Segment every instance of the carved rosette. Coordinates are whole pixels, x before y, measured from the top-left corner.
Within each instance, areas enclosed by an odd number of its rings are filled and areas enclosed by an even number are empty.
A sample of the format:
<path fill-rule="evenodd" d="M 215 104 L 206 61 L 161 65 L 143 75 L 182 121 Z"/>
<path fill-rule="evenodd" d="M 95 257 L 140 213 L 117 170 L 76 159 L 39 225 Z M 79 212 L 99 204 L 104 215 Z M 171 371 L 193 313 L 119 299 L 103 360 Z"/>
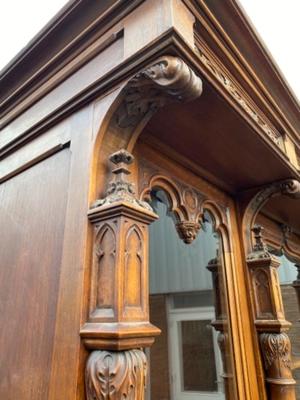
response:
<path fill-rule="evenodd" d="M 183 60 L 172 56 L 164 56 L 157 60 L 130 80 L 124 90 L 124 100 L 118 109 L 116 115 L 117 125 L 121 128 L 127 128 L 131 126 L 135 126 L 145 117 L 149 118 L 158 110 L 167 104 L 177 102 L 187 102 L 195 99 L 201 95 L 202 91 L 202 81 Z"/>
<path fill-rule="evenodd" d="M 122 352 L 100 351 L 94 351 L 89 357 L 86 368 L 86 390 L 87 400 L 118 400 L 122 399 L 135 400 L 143 400 L 145 388 L 147 371 L 147 362 L 145 354 L 142 350 L 136 349 Z"/>

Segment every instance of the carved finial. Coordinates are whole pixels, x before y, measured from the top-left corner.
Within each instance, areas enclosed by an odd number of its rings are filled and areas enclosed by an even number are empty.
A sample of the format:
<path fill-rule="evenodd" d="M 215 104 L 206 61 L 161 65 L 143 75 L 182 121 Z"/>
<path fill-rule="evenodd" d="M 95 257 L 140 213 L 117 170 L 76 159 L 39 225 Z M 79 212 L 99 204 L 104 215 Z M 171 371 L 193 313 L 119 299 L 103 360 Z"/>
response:
<path fill-rule="evenodd" d="M 111 171 L 114 175 L 113 180 L 109 184 L 106 193 L 106 197 L 98 200 L 93 204 L 92 208 L 100 207 L 119 202 L 126 202 L 131 204 L 135 206 L 141 207 L 150 211 L 153 211 L 149 204 L 136 198 L 135 196 L 134 185 L 132 182 L 128 181 L 128 177 L 131 173 L 128 166 L 133 163 L 134 159 L 133 155 L 126 150 L 122 149 L 114 153 L 109 156 L 109 160 L 117 166 Z"/>
<path fill-rule="evenodd" d="M 268 250 L 268 248 L 266 244 L 263 239 L 263 233 L 264 229 L 263 227 L 259 225 L 255 225 L 252 229 L 252 231 L 254 235 L 254 241 L 253 251 L 249 254 L 247 258 L 249 261 L 252 260 L 260 259 L 264 258 L 264 259 L 272 257 Z"/>
<path fill-rule="evenodd" d="M 263 236 L 264 227 L 259 225 L 255 225 L 252 229 L 253 234 L 254 232 L 254 237 L 255 241 L 254 248 L 255 251 L 268 251 L 266 244 L 264 243 Z"/>

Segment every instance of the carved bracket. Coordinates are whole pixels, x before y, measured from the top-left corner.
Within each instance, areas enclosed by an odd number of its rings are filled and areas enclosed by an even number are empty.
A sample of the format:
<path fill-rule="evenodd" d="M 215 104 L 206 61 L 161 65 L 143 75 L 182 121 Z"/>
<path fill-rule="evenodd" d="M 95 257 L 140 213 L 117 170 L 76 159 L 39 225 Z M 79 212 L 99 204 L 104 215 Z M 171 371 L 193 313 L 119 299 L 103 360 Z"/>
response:
<path fill-rule="evenodd" d="M 136 75 L 129 81 L 124 90 L 124 100 L 118 109 L 116 114 L 118 127 L 125 128 L 131 126 L 135 126 L 146 116 L 149 118 L 158 110 L 165 105 L 173 102 L 190 101 L 200 96 L 202 92 L 202 81 L 191 69 L 184 61 L 176 57 L 168 56 L 164 56 L 155 61 L 154 63 Z"/>

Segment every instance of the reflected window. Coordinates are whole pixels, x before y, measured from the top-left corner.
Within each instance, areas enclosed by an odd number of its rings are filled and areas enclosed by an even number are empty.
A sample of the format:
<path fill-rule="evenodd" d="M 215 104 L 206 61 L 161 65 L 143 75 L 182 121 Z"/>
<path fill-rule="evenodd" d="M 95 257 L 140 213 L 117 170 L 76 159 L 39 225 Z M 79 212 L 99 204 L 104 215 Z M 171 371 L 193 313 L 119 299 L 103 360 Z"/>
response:
<path fill-rule="evenodd" d="M 223 256 L 222 245 L 219 235 L 215 232 L 212 216 L 205 212 L 197 238 L 190 244 L 185 244 L 179 237 L 175 227 L 176 221 L 175 217 L 169 210 L 168 196 L 161 190 L 153 191 L 152 206 L 160 218 L 150 226 L 150 321 L 163 331 L 150 350 L 150 380 L 148 392 L 148 400 L 182 400 L 197 399 L 210 400 L 236 399 L 232 369 L 232 355 L 230 351 L 230 337 L 226 309 L 225 291 L 222 284 L 223 280 L 219 275 L 223 273 Z M 222 339 L 224 355 L 220 350 L 220 334 Z"/>

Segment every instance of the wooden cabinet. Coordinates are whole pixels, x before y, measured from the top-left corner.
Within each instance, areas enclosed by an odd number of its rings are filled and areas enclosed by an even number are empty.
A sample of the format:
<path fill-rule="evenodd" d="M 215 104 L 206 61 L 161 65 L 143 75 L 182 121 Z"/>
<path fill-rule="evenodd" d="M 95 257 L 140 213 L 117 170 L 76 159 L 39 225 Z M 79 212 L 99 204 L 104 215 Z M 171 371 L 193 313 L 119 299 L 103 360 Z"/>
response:
<path fill-rule="evenodd" d="M 0 322 L 0 398 L 8 400 L 97 400 L 142 399 L 221 398 L 228 400 L 296 400 L 294 373 L 300 366 L 289 343 L 288 329 L 277 272 L 279 255 L 284 253 L 299 266 L 300 221 L 299 217 L 300 179 L 297 156 L 300 146 L 299 107 L 235 2 L 224 0 L 215 8 L 215 2 L 182 0 L 135 0 L 131 1 L 71 2 L 1 74 L 0 123 Z M 215 362 L 216 381 L 205 391 L 195 384 L 195 377 L 186 371 L 202 369 L 195 357 L 206 346 Z M 160 213 L 151 206 L 159 191 L 163 192 L 166 210 L 156 251 L 151 240 Z M 156 294 L 149 290 L 149 256 L 153 252 L 163 273 Z M 218 238 L 218 249 L 206 260 L 203 233 L 209 220 L 212 237 Z M 188 303 L 192 295 L 201 300 L 194 316 L 192 303 L 178 316 L 170 304 L 179 300 Z M 209 313 L 202 314 L 205 289 L 209 291 Z M 293 284 L 299 298 L 298 277 Z M 175 316 L 177 329 L 169 327 Z M 180 381 L 172 382 L 179 369 Z M 202 321 L 208 321 L 207 336 Z"/>

